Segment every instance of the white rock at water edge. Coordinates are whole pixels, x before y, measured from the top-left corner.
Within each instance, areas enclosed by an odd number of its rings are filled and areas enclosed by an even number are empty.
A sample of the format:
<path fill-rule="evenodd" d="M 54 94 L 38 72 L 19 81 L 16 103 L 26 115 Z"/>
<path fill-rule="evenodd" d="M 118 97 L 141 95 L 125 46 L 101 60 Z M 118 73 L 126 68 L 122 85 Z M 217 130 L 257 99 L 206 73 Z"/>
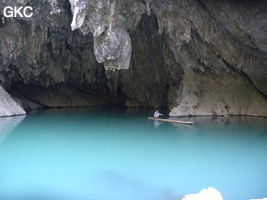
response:
<path fill-rule="evenodd" d="M 180 200 L 223 200 L 223 198 L 221 194 L 217 189 L 210 187 L 207 189 L 202 189 L 199 193 L 191 194 L 185 196 Z"/>

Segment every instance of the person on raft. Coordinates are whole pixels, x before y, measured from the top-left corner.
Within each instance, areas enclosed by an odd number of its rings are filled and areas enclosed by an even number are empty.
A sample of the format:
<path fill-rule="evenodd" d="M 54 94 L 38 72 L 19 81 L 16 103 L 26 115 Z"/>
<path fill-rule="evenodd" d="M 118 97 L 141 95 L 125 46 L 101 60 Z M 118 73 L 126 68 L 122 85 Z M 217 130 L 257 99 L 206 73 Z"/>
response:
<path fill-rule="evenodd" d="M 160 115 L 164 115 L 160 113 L 159 113 L 158 109 L 154 114 L 154 118 L 159 118 Z"/>

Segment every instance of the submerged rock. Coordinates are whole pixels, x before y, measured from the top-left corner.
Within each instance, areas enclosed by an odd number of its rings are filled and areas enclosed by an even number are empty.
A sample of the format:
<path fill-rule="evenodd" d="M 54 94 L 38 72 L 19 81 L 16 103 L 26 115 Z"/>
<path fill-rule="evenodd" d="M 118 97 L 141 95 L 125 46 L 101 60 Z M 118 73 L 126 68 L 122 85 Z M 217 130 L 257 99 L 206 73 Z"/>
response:
<path fill-rule="evenodd" d="M 12 97 L 6 92 L 2 86 L 0 86 L 0 117 L 13 116 L 18 115 L 22 115 L 26 114 L 26 113 L 20 105 L 12 99 Z"/>

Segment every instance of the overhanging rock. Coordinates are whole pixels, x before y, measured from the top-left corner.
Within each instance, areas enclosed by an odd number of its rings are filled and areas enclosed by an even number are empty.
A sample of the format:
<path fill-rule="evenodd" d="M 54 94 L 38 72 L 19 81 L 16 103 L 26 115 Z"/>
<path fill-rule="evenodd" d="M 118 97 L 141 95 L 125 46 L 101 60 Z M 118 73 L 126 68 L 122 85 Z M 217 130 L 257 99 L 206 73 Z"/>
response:
<path fill-rule="evenodd" d="M 73 19 L 71 24 L 72 30 L 79 29 L 85 34 L 89 32 L 93 33 L 94 39 L 94 51 L 96 58 L 99 63 L 104 63 L 105 70 L 113 70 L 128 69 L 130 64 L 132 50 L 131 41 L 130 37 L 125 27 L 125 19 L 116 8 L 116 0 L 70 0 L 73 15 Z"/>

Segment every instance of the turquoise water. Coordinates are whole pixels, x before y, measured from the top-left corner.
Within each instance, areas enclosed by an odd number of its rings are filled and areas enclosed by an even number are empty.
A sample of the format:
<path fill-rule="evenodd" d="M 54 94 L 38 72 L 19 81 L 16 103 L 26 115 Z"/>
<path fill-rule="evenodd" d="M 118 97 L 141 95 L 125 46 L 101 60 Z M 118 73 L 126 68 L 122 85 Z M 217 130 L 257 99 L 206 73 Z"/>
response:
<path fill-rule="evenodd" d="M 0 199 L 7 200 L 136 200 L 166 200 L 177 199 L 184 195 L 198 192 L 202 189 L 211 186 L 219 190 L 225 200 L 244 200 L 267 197 L 267 120 L 263 118 L 235 117 L 214 119 L 206 117 L 192 118 L 196 123 L 192 126 L 177 125 L 166 123 L 155 125 L 153 121 L 147 120 L 147 116 L 153 112 L 144 110 L 90 109 L 80 110 L 53 110 L 32 114 L 26 117 L 4 118 L 0 119 Z"/>

